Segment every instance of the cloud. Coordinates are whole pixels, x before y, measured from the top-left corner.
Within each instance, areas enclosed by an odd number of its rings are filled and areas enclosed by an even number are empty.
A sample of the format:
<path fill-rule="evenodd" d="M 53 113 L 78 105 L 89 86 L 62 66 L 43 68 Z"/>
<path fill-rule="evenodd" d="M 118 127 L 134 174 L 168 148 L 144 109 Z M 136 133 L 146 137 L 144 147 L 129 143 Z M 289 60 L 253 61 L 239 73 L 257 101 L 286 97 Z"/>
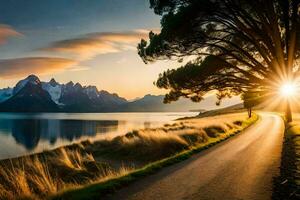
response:
<path fill-rule="evenodd" d="M 27 57 L 23 58 L 5 59 L 0 59 L 0 78 L 5 79 L 16 78 L 28 75 L 29 74 L 36 74 L 41 75 L 60 72 L 60 71 L 64 71 L 70 69 L 74 69 L 74 65 L 78 64 L 77 63 L 76 61 L 69 59 L 62 58 L 46 57 Z"/>
<path fill-rule="evenodd" d="M 100 32 L 87 34 L 77 38 L 70 39 L 58 41 L 51 44 L 47 47 L 40 50 L 59 53 L 69 54 L 75 57 L 80 59 L 78 60 L 84 60 L 92 58 L 98 55 L 110 53 L 114 53 L 126 50 L 135 50 L 138 42 L 143 38 L 147 38 L 149 30 L 145 30 L 139 29 L 141 30 L 137 30 L 125 32 Z"/>
<path fill-rule="evenodd" d="M 5 44 L 10 37 L 13 37 L 22 36 L 22 34 L 18 32 L 9 26 L 8 25 L 0 24 L 0 44 Z"/>

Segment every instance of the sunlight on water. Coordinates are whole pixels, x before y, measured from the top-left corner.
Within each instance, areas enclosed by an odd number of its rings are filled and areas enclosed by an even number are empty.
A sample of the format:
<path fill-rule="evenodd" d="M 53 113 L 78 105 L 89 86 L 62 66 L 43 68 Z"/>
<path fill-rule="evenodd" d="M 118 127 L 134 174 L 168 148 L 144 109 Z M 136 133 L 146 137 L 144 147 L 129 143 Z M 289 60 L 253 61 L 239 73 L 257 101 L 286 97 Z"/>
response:
<path fill-rule="evenodd" d="M 9 158 L 53 148 L 71 143 L 89 139 L 92 140 L 115 136 L 117 135 L 124 134 L 132 129 L 151 128 L 162 125 L 178 118 L 198 115 L 194 112 L 189 112 L 185 113 L 48 113 L 30 114 L 0 113 L 0 159 Z"/>

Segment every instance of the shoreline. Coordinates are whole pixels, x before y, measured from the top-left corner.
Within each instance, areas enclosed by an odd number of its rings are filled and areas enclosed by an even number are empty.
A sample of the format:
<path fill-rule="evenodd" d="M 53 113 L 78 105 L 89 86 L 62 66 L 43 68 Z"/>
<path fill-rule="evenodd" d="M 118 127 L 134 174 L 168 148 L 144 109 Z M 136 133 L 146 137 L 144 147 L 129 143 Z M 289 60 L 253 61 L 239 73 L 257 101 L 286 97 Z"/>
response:
<path fill-rule="evenodd" d="M 26 197 L 30 198 L 36 195 L 40 198 L 44 196 L 60 194 L 66 191 L 83 187 L 96 183 L 108 181 L 131 174 L 136 178 L 134 174 L 145 174 L 151 173 L 161 168 L 188 158 L 193 154 L 208 148 L 233 136 L 256 121 L 258 117 L 247 119 L 245 114 L 237 113 L 225 116 L 216 116 L 208 118 L 200 118 L 196 116 L 187 120 L 174 120 L 167 124 L 158 128 L 135 130 L 113 138 L 109 140 L 89 141 L 88 140 L 59 147 L 54 149 L 19 157 L 0 160 L 0 185 L 5 179 L 7 173 L 25 180 L 27 185 L 34 184 L 31 188 L 40 187 L 36 182 L 49 182 L 54 183 L 47 189 L 41 189 L 40 194 L 30 193 Z M 38 176 L 33 182 L 30 178 L 40 171 L 45 174 L 40 175 L 42 179 L 41 181 Z M 5 182 L 15 181 L 10 179 Z"/>
<path fill-rule="evenodd" d="M 125 134 L 135 127 L 139 129 L 145 127 L 145 122 L 149 120 L 149 127 L 160 127 L 167 123 L 173 123 L 173 120 L 177 119 L 183 116 L 195 116 L 199 113 L 149 113 L 126 113 L 118 114 L 114 113 L 108 114 L 92 114 L 88 113 L 84 114 L 81 113 L 77 114 L 50 113 L 36 114 L 31 115 L 10 113 L 8 114 L 1 114 L 0 127 L 2 131 L 1 138 L 4 150 L 1 154 L 1 160 L 17 158 L 18 157 L 25 156 L 52 150 L 64 146 L 88 140 L 94 141 L 108 137 L 113 137 Z M 159 121 L 161 117 L 161 122 Z"/>

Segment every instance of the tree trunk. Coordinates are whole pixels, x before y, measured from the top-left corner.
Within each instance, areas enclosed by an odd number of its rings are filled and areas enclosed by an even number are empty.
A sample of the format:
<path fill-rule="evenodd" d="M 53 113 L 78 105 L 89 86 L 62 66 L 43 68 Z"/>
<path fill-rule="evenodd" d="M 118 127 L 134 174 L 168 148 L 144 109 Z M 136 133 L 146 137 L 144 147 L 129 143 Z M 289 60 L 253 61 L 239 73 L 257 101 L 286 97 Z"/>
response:
<path fill-rule="evenodd" d="M 252 108 L 248 108 L 248 117 L 251 118 L 252 114 Z"/>
<path fill-rule="evenodd" d="M 288 122 L 292 122 L 292 114 L 291 109 L 290 102 L 291 101 L 287 100 L 287 105 L 285 113 L 286 112 L 285 114 L 286 120 Z"/>

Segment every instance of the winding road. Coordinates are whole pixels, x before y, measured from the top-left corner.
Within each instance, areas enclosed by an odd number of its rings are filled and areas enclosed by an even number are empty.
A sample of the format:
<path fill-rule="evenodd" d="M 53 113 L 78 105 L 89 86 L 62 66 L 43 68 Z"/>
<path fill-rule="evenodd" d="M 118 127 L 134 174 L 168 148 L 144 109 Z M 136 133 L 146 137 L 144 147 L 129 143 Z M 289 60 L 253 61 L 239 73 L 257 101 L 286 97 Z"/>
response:
<path fill-rule="evenodd" d="M 266 200 L 271 199 L 273 183 L 272 179 L 279 174 L 279 170 L 284 127 L 284 123 L 280 117 L 271 113 L 260 113 L 261 119 L 241 134 L 198 154 L 187 160 L 164 169 L 155 174 L 142 179 L 120 190 L 113 195 L 108 197 L 108 199 L 152 200 L 175 200 L 179 199 L 184 200 Z"/>

